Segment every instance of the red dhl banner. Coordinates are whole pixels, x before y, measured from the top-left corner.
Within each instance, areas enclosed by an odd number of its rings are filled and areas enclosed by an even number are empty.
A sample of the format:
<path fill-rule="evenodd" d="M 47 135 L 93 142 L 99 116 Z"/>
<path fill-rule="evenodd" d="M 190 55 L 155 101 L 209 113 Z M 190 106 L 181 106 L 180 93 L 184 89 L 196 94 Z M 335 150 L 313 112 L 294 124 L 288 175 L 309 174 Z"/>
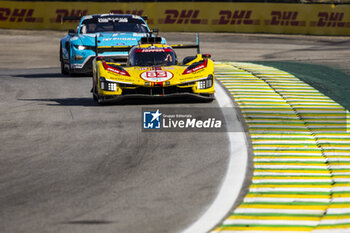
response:
<path fill-rule="evenodd" d="M 235 3 L 187 2 L 175 3 L 151 2 L 145 3 L 93 2 L 50 2 L 40 2 L 0 1 L 0 28 L 29 29 L 62 29 L 76 28 L 78 21 L 71 21 L 62 24 L 61 19 L 65 16 L 78 16 L 91 14 L 110 13 L 145 15 L 149 17 L 148 23 L 151 28 L 158 28 L 162 31 L 217 32 L 250 32 L 273 33 L 304 34 L 329 35 L 350 35 L 350 5 L 316 4 L 256 3 Z"/>

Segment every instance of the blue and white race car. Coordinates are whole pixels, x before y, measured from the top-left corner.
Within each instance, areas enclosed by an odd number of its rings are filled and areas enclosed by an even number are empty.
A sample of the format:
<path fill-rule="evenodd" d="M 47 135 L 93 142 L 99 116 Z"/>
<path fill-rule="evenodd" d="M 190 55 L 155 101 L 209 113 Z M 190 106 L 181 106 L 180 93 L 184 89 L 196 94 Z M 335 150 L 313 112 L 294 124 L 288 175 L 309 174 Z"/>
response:
<path fill-rule="evenodd" d="M 82 17 L 76 31 L 74 30 L 69 30 L 68 35 L 61 39 L 60 44 L 60 56 L 61 70 L 62 74 L 92 73 L 92 62 L 96 55 L 95 47 L 96 41 L 99 46 L 107 47 L 120 46 L 132 46 L 137 45 L 140 39 L 150 33 L 150 30 L 144 18 L 139 16 L 133 15 L 109 14 L 97 14 Z M 121 64 L 126 63 L 128 53 L 121 51 L 110 51 L 103 54 L 104 57 L 108 57 L 114 61 Z M 162 43 L 166 43 L 165 39 L 162 37 Z"/>

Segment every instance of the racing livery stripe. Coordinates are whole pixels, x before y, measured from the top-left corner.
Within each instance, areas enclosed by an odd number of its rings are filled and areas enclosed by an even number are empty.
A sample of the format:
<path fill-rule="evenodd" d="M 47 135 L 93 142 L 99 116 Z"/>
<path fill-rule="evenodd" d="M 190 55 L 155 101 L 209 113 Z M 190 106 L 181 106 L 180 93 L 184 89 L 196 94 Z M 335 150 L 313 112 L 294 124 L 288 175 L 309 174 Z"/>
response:
<path fill-rule="evenodd" d="M 227 89 L 241 110 L 249 130 L 254 156 L 254 175 L 248 192 L 243 201 L 220 226 L 212 232 L 289 232 L 350 232 L 350 135 L 347 130 L 347 119 L 350 113 L 340 105 L 291 74 L 274 68 L 251 63 L 219 62 L 215 64 L 215 76 Z"/>

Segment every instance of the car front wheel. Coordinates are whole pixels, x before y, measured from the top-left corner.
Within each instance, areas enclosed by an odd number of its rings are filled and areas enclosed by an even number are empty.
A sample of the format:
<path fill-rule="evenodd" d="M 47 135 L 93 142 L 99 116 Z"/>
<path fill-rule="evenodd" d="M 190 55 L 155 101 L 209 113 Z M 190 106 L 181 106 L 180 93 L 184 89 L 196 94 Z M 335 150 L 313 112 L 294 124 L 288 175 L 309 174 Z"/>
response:
<path fill-rule="evenodd" d="M 65 66 L 64 68 L 65 64 L 62 60 L 61 62 L 61 73 L 64 75 L 69 75 L 69 73 L 65 68 Z"/>

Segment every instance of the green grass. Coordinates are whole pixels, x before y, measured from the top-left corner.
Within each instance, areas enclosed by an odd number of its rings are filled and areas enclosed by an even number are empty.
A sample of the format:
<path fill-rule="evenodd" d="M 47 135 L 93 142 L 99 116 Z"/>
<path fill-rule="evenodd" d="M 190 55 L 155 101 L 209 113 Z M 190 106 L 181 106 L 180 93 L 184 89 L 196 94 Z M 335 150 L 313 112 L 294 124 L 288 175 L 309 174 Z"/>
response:
<path fill-rule="evenodd" d="M 289 62 L 283 62 L 269 61 L 263 62 L 259 61 L 253 63 L 265 65 L 274 67 L 281 70 L 288 72 L 292 74 L 301 80 L 307 83 L 324 94 L 343 106 L 346 109 L 350 110 L 350 75 L 343 72 L 330 67 L 318 65 L 301 63 Z"/>

